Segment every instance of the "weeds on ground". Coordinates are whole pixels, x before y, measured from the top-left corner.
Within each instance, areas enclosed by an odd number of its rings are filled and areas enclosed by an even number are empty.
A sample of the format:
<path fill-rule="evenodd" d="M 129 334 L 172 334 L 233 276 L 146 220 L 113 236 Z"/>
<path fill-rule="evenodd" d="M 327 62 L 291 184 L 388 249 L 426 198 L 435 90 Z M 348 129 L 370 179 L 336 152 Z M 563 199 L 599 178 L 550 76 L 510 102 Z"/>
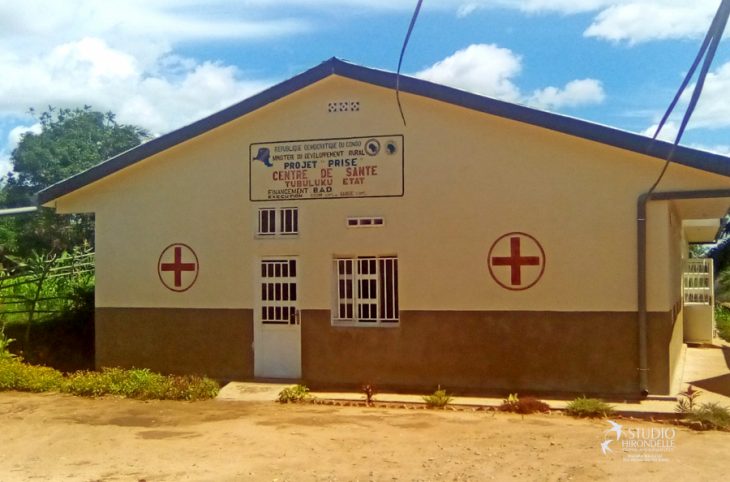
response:
<path fill-rule="evenodd" d="M 569 402 L 566 408 L 566 412 L 570 415 L 578 417 L 586 417 L 590 418 L 603 417 L 609 417 L 613 412 L 613 407 L 600 399 L 590 398 L 584 396 L 574 399 L 573 401 Z"/>
<path fill-rule="evenodd" d="M 361 389 L 365 396 L 367 405 L 369 406 L 373 405 L 374 397 L 377 393 L 377 389 L 375 385 L 371 383 L 366 384 L 362 385 Z"/>
<path fill-rule="evenodd" d="M 448 395 L 444 389 L 441 389 L 440 384 L 436 391 L 432 394 L 422 397 L 428 408 L 436 408 L 443 409 L 452 401 L 452 397 Z"/>
<path fill-rule="evenodd" d="M 500 410 L 505 411 L 514 412 L 516 407 L 519 402 L 519 397 L 517 393 L 509 394 L 507 399 L 503 400 L 503 401 L 499 408 Z"/>
<path fill-rule="evenodd" d="M 698 397 L 702 394 L 702 391 L 694 389 L 690 383 L 686 391 L 680 392 L 679 397 L 677 404 L 675 408 L 675 412 L 683 414 L 691 413 L 695 408 L 696 403 L 695 402 Z"/>
<path fill-rule="evenodd" d="M 285 388 L 279 392 L 277 400 L 280 403 L 295 403 L 302 402 L 310 398 L 309 388 L 304 385 L 300 384 Z"/>
<path fill-rule="evenodd" d="M 511 395 L 497 408 L 501 411 L 523 414 L 542 413 L 546 413 L 550 411 L 550 408 L 548 404 L 534 397 L 527 397 L 519 398 L 517 393 Z"/>
<path fill-rule="evenodd" d="M 150 399 L 169 400 L 198 400 L 214 398 L 219 390 L 218 383 L 208 378 L 193 376 L 167 376 L 152 372 L 147 369 L 137 369 L 103 368 L 101 372 L 87 371 L 79 371 L 69 375 L 62 386 L 61 391 L 81 396 L 88 396 L 95 397 L 107 395 L 122 396 L 128 398 L 146 400 Z"/>
<path fill-rule="evenodd" d="M 27 364 L 19 357 L 11 358 L 0 358 L 0 390 L 11 390 L 36 392 L 57 391 L 80 396 L 94 397 L 110 395 L 136 399 L 184 400 L 193 401 L 213 398 L 218 394 L 219 384 L 209 378 L 193 376 L 166 376 L 155 373 L 147 369 L 136 369 L 104 368 L 100 372 L 80 371 L 64 376 L 61 372 L 51 368 Z"/>
<path fill-rule="evenodd" d="M 690 384 L 686 391 L 680 393 L 675 411 L 684 419 L 691 423 L 688 425 L 693 428 L 698 428 L 702 430 L 730 430 L 730 409 L 715 403 L 704 403 L 698 406 L 697 399 L 702 393 L 702 391 L 695 389 Z"/>
<path fill-rule="evenodd" d="M 687 421 L 698 423 L 702 430 L 707 430 L 711 429 L 720 430 L 730 430 L 730 410 L 726 407 L 722 406 L 715 402 L 702 404 L 697 408 L 686 414 Z"/>

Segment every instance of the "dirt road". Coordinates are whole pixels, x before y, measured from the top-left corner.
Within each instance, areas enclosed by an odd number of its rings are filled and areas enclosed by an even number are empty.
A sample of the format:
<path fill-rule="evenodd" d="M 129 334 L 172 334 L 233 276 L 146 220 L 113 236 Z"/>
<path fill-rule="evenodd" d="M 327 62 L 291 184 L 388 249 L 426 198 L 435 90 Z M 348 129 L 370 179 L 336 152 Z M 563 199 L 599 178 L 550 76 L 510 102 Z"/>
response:
<path fill-rule="evenodd" d="M 668 425 L 619 419 L 624 431 L 619 441 L 606 420 L 577 420 L 559 414 L 522 416 L 487 412 L 392 409 L 213 401 L 192 403 L 176 402 L 145 402 L 107 398 L 95 400 L 56 394 L 32 394 L 0 392 L 0 481 L 49 480 L 78 481 L 235 481 L 239 480 L 294 481 L 536 480 L 721 480 L 727 472 L 727 456 L 730 451 L 730 433 L 707 432 L 699 433 Z M 621 442 L 651 439 L 654 448 L 622 449 Z M 603 455 L 601 443 L 608 447 Z"/>

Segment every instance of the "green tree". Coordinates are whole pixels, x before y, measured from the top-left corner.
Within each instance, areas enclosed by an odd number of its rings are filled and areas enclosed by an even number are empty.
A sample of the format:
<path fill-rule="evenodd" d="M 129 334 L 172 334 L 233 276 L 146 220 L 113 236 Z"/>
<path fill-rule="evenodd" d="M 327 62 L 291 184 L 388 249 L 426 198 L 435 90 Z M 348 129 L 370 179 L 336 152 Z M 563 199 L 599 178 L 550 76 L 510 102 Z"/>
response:
<path fill-rule="evenodd" d="M 55 109 L 51 108 L 37 116 L 42 131 L 37 134 L 31 132 L 24 134 L 11 156 L 13 171 L 4 178 L 0 190 L 0 206 L 6 208 L 33 205 L 35 193 L 55 183 L 74 175 L 139 144 L 149 138 L 149 133 L 140 127 L 116 123 L 114 114 L 110 112 L 104 113 L 92 110 L 90 106 L 74 109 Z M 93 217 L 89 215 L 58 215 L 52 210 L 43 208 L 37 213 L 0 218 L 0 255 L 11 254 L 27 258 L 33 251 L 46 252 L 55 249 L 69 249 L 86 241 L 93 244 Z M 37 115 L 32 109 L 30 114 Z"/>

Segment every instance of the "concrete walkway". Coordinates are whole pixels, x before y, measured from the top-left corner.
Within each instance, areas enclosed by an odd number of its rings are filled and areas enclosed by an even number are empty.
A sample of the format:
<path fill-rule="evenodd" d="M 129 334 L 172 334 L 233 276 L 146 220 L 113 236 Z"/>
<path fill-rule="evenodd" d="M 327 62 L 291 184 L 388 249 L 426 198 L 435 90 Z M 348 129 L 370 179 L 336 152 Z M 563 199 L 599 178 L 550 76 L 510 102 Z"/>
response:
<path fill-rule="evenodd" d="M 703 392 L 698 399 L 699 403 L 716 402 L 730 408 L 730 344 L 719 341 L 710 347 L 687 347 L 684 357 L 679 391 L 685 390 L 690 383 Z M 276 400 L 278 394 L 283 388 L 293 385 L 296 381 L 289 382 L 231 382 L 221 389 L 218 400 L 267 402 Z M 648 415 L 667 416 L 675 413 L 677 400 L 675 396 L 651 396 L 644 401 L 611 401 L 615 411 L 627 416 Z M 423 404 L 422 395 L 391 393 L 377 393 L 373 399 L 380 403 L 399 405 L 406 404 Z M 453 398 L 451 405 L 466 407 L 498 407 L 502 402 L 503 398 L 479 397 L 462 397 L 458 396 Z M 315 398 L 345 402 L 364 402 L 364 394 L 357 392 L 311 392 Z M 543 399 L 553 409 L 559 410 L 565 408 L 570 400 L 550 399 Z"/>
<path fill-rule="evenodd" d="M 698 399 L 699 403 L 715 402 L 730 407 L 730 345 L 726 342 L 717 340 L 711 347 L 688 347 L 685 360 L 682 389 L 683 391 L 690 384 L 703 392 Z"/>

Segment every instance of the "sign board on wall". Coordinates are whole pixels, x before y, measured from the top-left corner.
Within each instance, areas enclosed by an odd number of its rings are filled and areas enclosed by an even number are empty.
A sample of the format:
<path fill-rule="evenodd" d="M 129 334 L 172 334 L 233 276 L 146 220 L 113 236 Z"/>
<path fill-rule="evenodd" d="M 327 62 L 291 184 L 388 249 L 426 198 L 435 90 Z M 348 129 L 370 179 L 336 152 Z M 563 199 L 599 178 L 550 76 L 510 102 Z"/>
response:
<path fill-rule="evenodd" d="M 252 201 L 402 196 L 404 188 L 403 178 L 404 140 L 402 135 L 359 137 L 256 143 L 250 144 L 250 197 Z"/>

